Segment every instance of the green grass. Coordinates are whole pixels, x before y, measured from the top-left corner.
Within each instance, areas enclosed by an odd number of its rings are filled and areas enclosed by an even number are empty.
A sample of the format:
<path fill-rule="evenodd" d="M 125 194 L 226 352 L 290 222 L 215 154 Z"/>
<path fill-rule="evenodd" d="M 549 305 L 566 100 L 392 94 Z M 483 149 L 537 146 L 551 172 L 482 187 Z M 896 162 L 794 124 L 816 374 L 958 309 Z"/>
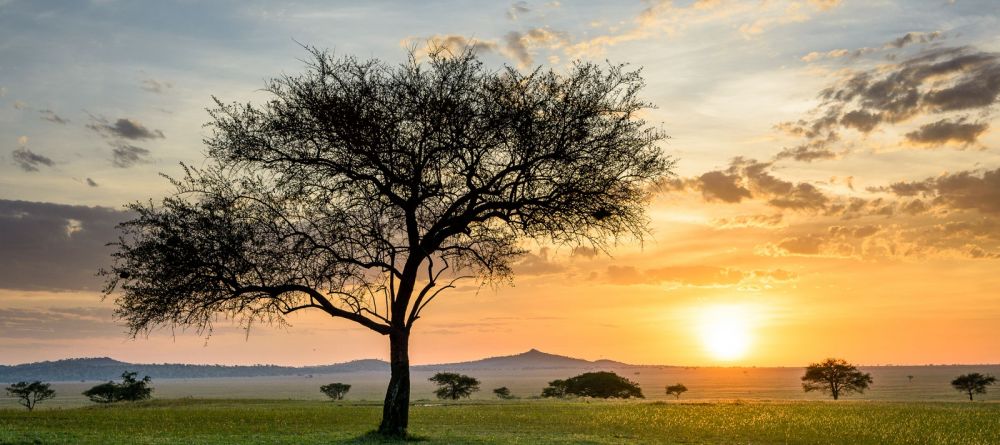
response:
<path fill-rule="evenodd" d="M 411 407 L 411 433 L 427 444 L 490 443 L 571 443 L 594 444 L 623 443 L 828 444 L 1000 444 L 1000 403 L 805 402 L 722 402 L 718 403 L 542 401 L 440 404 L 435 402 Z M 377 404 L 316 402 L 312 401 L 172 399 L 118 406 L 63 409 L 40 409 L 32 413 L 10 409 L 0 410 L 0 444 L 274 444 L 379 443 L 367 433 L 377 425 L 382 408 Z"/>

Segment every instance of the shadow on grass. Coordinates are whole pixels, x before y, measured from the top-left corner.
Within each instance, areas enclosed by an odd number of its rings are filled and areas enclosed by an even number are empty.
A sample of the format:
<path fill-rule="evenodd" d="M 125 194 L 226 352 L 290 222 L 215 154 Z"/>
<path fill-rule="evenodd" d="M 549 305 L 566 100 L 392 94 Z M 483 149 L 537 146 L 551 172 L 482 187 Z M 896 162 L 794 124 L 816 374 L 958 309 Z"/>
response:
<path fill-rule="evenodd" d="M 412 435 L 407 435 L 405 438 L 391 437 L 384 436 L 373 430 L 359 436 L 341 443 L 348 444 L 396 444 L 416 442 L 424 442 L 429 440 L 429 438 Z"/>

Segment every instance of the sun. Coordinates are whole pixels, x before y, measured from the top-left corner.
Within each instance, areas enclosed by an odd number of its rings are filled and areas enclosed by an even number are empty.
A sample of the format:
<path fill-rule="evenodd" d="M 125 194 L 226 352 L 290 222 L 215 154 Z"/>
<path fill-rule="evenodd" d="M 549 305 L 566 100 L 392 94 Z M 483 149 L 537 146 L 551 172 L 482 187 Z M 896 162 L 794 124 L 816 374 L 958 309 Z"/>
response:
<path fill-rule="evenodd" d="M 751 314 L 746 306 L 731 304 L 721 304 L 702 308 L 700 314 L 698 325 L 699 334 L 702 342 L 708 353 L 718 360 L 728 361 L 743 358 L 747 353 L 752 343 Z"/>

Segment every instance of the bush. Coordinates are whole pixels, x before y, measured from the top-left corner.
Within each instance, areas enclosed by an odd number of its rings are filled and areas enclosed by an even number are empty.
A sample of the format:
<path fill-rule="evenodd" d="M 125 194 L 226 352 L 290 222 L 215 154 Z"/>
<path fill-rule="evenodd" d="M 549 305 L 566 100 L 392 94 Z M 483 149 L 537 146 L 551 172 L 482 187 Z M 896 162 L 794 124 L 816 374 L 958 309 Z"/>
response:
<path fill-rule="evenodd" d="M 512 395 L 510 390 L 506 387 L 502 387 L 493 389 L 493 393 L 500 399 L 513 399 L 516 397 Z"/>
<path fill-rule="evenodd" d="M 631 381 L 612 372 L 592 372 L 583 374 L 564 380 L 557 380 L 550 382 L 548 387 L 543 389 L 542 397 L 556 397 L 575 396 L 599 398 L 644 398 L 640 388 L 637 383 Z"/>

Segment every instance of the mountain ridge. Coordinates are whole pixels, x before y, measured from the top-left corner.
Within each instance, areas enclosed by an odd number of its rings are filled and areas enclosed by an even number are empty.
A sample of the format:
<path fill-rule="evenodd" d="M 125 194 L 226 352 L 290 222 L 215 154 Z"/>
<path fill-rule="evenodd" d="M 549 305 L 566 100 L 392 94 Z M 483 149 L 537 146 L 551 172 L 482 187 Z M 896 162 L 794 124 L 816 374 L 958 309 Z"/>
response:
<path fill-rule="evenodd" d="M 0 382 L 11 382 L 27 380 L 72 381 L 110 380 L 117 378 L 125 371 L 131 371 L 157 379 L 305 376 L 316 374 L 331 374 L 343 372 L 389 372 L 389 363 L 379 359 L 362 359 L 326 365 L 288 366 L 263 364 L 253 365 L 201 365 L 177 363 L 132 363 L 120 361 L 109 357 L 89 357 L 36 362 L 14 365 L 0 365 Z M 415 365 L 410 368 L 416 371 L 463 371 L 493 369 L 499 370 L 546 369 L 579 369 L 647 367 L 656 365 L 633 365 L 606 359 L 593 361 L 543 352 L 533 348 L 526 352 L 512 355 L 488 357 L 477 360 L 450 363 Z"/>

